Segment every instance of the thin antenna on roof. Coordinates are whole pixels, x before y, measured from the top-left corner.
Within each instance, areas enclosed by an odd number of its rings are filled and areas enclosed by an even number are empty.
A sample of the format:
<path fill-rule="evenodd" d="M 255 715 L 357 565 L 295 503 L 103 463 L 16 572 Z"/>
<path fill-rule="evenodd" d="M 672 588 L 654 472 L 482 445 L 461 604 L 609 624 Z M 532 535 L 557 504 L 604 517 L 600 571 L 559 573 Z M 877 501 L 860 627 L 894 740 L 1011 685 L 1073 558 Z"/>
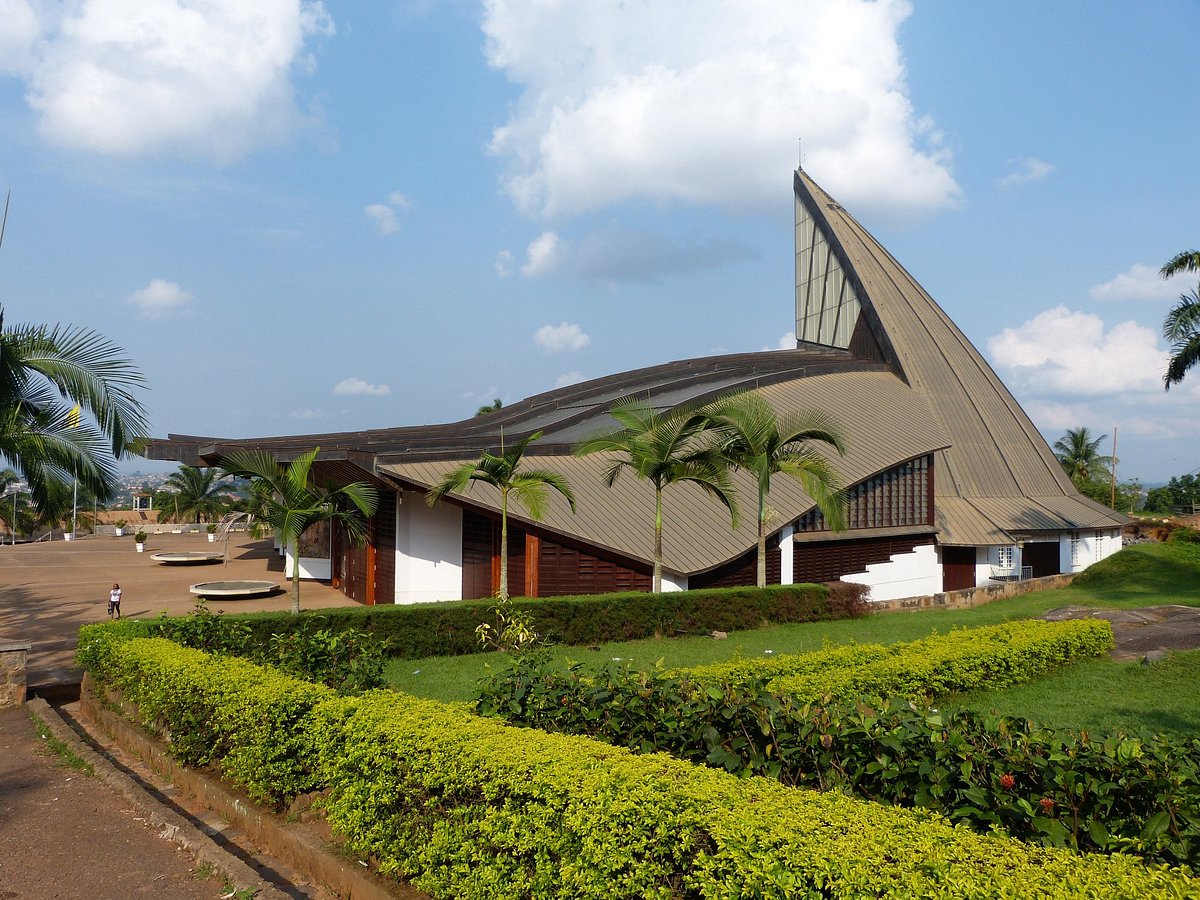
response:
<path fill-rule="evenodd" d="M 3 216 L 0 220 L 0 248 L 2 246 L 10 200 L 11 198 L 11 189 L 9 189 L 6 194 Z"/>
<path fill-rule="evenodd" d="M 803 165 L 802 138 L 798 138 L 798 168 L 802 169 Z"/>

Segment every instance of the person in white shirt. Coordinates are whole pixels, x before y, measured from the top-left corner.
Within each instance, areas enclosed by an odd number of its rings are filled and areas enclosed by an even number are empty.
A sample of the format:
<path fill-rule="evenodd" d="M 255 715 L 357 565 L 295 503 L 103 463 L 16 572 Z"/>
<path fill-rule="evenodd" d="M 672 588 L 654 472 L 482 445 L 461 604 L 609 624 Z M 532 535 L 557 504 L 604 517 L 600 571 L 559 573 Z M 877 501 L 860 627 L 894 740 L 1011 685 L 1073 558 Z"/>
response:
<path fill-rule="evenodd" d="M 122 592 L 119 583 L 114 583 L 109 595 L 108 606 L 108 615 L 110 619 L 121 619 L 120 607 Z"/>

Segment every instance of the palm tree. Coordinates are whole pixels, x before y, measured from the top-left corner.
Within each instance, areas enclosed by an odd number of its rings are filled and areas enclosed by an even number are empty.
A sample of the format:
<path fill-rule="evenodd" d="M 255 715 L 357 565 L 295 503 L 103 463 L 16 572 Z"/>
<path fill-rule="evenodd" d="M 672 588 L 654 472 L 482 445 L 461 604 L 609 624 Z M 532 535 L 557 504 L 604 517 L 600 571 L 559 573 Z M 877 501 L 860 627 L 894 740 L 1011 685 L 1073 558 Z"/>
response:
<path fill-rule="evenodd" d="M 719 400 L 703 409 L 720 435 L 720 451 L 733 466 L 746 470 L 757 481 L 757 586 L 766 586 L 766 566 L 767 498 L 772 475 L 779 473 L 795 478 L 807 494 L 815 500 L 830 528 L 837 531 L 845 528 L 846 514 L 842 481 L 827 459 L 813 444 L 825 444 L 844 456 L 845 444 L 840 427 L 830 415 L 817 411 L 780 416 L 759 393 L 743 392 Z"/>
<path fill-rule="evenodd" d="M 1195 288 L 1189 293 L 1180 295 L 1179 301 L 1168 313 L 1164 320 L 1163 335 L 1171 344 L 1171 355 L 1164 378 L 1164 387 L 1168 391 L 1172 384 L 1180 383 L 1186 374 L 1200 359 L 1200 293 Z M 1190 250 L 1178 254 L 1161 267 L 1160 274 L 1166 279 L 1179 273 L 1200 271 L 1200 251 Z"/>
<path fill-rule="evenodd" d="M 115 487 L 116 461 L 147 435 L 144 410 L 131 391 L 144 385 L 143 376 L 116 345 L 92 330 L 77 327 L 22 325 L 6 329 L 0 307 L 0 460 L 12 465 L 27 482 L 38 510 L 48 511 L 55 486 L 69 485 L 73 480 L 102 499 L 111 496 Z"/>
<path fill-rule="evenodd" d="M 501 535 L 499 600 L 508 601 L 507 513 L 510 495 L 523 506 L 534 521 L 540 521 L 545 515 L 547 496 L 546 488 L 553 488 L 566 499 L 573 513 L 575 509 L 575 499 L 567 480 L 557 473 L 547 470 L 520 470 L 527 447 L 543 435 L 539 430 L 518 441 L 506 450 L 501 435 L 500 455 L 484 452 L 478 461 L 465 463 L 445 475 L 426 495 L 427 503 L 432 506 L 449 493 L 464 493 L 474 481 L 489 484 L 499 491 L 501 499 Z"/>
<path fill-rule="evenodd" d="M 173 514 L 177 516 L 192 516 L 194 522 L 216 521 L 230 505 L 222 475 L 212 468 L 200 468 L 183 465 L 164 480 L 163 486 L 173 489 Z"/>
<path fill-rule="evenodd" d="M 1194 288 L 1190 293 L 1180 295 L 1180 299 L 1165 317 L 1163 328 L 1163 336 L 1171 342 L 1170 357 L 1167 370 L 1164 376 L 1164 387 L 1168 391 L 1172 384 L 1180 383 L 1188 371 L 1200 361 L 1200 293 Z"/>
<path fill-rule="evenodd" d="M 361 546 L 368 538 L 368 520 L 378 508 L 378 490 L 366 482 L 356 482 L 339 487 L 331 485 L 319 490 L 312 483 L 311 469 L 320 449 L 315 447 L 284 466 L 267 451 L 250 450 L 231 453 L 223 460 L 222 467 L 227 473 L 252 479 L 258 505 L 257 518 L 268 527 L 281 545 L 293 551 L 292 581 L 293 585 L 292 614 L 300 613 L 299 539 L 307 529 L 318 522 L 329 521 L 340 525 L 352 542 Z"/>
<path fill-rule="evenodd" d="M 574 450 L 579 457 L 602 451 L 619 454 L 605 469 L 604 478 L 607 485 L 612 486 L 622 470 L 628 468 L 638 477 L 647 479 L 654 485 L 655 501 L 653 591 L 660 592 L 662 588 L 662 492 L 669 485 L 692 483 L 719 501 L 729 510 L 733 527 L 737 525 L 738 509 L 726 461 L 716 447 L 701 442 L 701 436 L 711 424 L 703 413 L 690 406 L 678 407 L 664 414 L 659 414 L 649 402 L 635 397 L 626 397 L 614 403 L 609 412 L 621 427 L 583 440 Z"/>
<path fill-rule="evenodd" d="M 1099 454 L 1098 447 L 1108 436 L 1104 435 L 1094 438 L 1086 425 L 1076 429 L 1068 429 L 1063 436 L 1053 444 L 1054 453 L 1073 482 L 1090 481 L 1103 469 L 1112 465 L 1114 458 Z"/>
<path fill-rule="evenodd" d="M 1161 267 L 1160 272 L 1163 278 L 1169 278 L 1176 274 L 1183 272 L 1200 272 L 1200 250 L 1189 250 L 1178 254 Z"/>

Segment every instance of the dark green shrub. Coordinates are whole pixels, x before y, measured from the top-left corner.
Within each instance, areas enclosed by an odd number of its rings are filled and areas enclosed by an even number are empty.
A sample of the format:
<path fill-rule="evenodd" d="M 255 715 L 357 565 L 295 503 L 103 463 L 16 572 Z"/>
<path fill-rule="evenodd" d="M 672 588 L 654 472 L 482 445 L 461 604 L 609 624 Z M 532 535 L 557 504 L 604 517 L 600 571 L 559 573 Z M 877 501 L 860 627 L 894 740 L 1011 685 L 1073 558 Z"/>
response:
<path fill-rule="evenodd" d="M 355 693 L 382 686 L 386 644 L 368 633 L 351 630 L 336 631 L 318 626 L 322 619 L 306 617 L 293 629 L 272 635 L 267 652 L 254 654 L 258 661 L 272 665 L 291 675 L 324 684 L 343 693 Z"/>
<path fill-rule="evenodd" d="M 201 602 L 191 615 L 174 618 L 163 616 L 149 620 L 124 620 L 106 625 L 83 626 L 80 633 L 80 651 L 87 647 L 96 635 L 105 635 L 124 640 L 140 637 L 163 637 L 183 646 L 208 652 L 239 656 L 260 664 L 273 666 L 295 677 L 326 685 L 346 694 L 383 686 L 383 667 L 387 658 L 385 642 L 370 634 L 350 629 L 337 630 L 326 627 L 324 617 L 311 614 L 297 617 L 289 613 L 277 621 L 285 630 L 270 635 L 264 640 L 242 617 L 210 612 Z M 80 664 L 87 668 L 84 655 L 80 655 Z"/>
<path fill-rule="evenodd" d="M 1168 535 L 1167 542 L 1172 543 L 1200 544 L 1200 531 L 1190 526 L 1180 526 L 1173 529 Z"/>

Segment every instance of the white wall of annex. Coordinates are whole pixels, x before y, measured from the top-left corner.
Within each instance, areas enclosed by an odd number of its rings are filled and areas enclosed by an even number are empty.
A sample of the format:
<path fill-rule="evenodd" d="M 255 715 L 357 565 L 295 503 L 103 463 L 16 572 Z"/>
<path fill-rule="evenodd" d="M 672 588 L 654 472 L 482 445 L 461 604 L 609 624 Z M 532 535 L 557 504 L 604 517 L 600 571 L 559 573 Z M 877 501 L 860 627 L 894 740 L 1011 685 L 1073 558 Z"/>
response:
<path fill-rule="evenodd" d="M 397 509 L 396 534 L 395 603 L 402 604 L 462 599 L 462 509 L 447 503 L 441 503 L 431 508 L 424 503 L 421 494 L 406 492 L 401 494 Z"/>
<path fill-rule="evenodd" d="M 940 592 L 942 585 L 942 568 L 939 562 L 935 545 L 929 544 L 916 547 L 913 552 L 893 555 L 889 562 L 868 565 L 866 572 L 843 575 L 840 580 L 869 585 L 871 589 L 870 600 L 881 601 L 928 595 Z"/>

